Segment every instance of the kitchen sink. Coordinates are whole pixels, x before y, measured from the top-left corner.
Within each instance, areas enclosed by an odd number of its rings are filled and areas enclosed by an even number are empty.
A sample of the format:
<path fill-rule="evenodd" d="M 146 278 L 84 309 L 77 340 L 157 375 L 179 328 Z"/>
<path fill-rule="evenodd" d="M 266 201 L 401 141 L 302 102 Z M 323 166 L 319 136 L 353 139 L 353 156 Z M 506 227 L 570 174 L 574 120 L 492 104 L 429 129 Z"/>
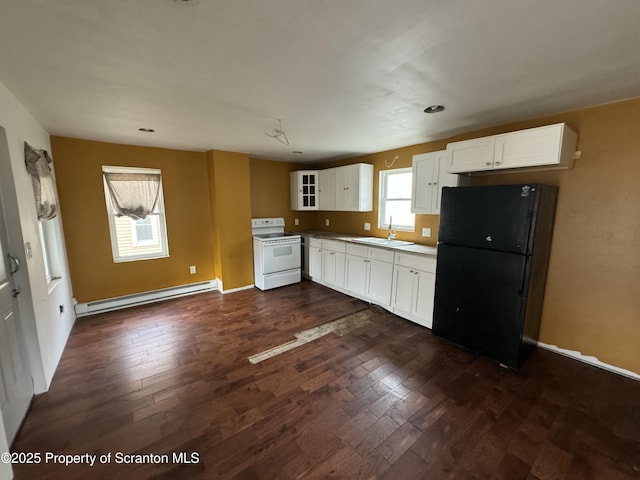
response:
<path fill-rule="evenodd" d="M 381 246 L 396 247 L 411 245 L 415 242 L 396 240 L 391 240 L 383 238 L 373 237 L 363 237 L 361 238 L 354 238 L 352 241 L 359 243 L 363 243 L 368 244 Z"/>

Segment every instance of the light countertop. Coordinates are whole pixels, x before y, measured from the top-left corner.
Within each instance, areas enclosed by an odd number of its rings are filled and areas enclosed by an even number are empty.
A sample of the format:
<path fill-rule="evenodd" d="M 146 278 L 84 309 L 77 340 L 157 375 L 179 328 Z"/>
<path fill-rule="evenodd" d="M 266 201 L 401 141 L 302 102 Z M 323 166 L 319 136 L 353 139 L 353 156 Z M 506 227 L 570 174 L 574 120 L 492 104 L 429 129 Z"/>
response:
<path fill-rule="evenodd" d="M 364 237 L 338 233 L 339 232 L 315 231 L 298 233 L 316 238 L 338 240 L 347 242 L 351 242 L 374 247 L 424 255 L 437 255 L 437 248 L 435 247 L 415 243 L 409 244 L 403 244 L 393 245 L 393 242 L 386 244 L 369 243 L 364 240 L 371 237 Z M 386 240 L 381 238 L 381 241 Z"/>

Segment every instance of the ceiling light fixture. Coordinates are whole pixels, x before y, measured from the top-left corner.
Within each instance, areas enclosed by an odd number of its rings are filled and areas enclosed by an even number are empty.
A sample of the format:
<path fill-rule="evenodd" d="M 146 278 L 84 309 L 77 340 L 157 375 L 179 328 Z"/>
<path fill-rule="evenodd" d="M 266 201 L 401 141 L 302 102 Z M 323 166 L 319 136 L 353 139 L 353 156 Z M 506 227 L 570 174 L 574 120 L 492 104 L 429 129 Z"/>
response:
<path fill-rule="evenodd" d="M 445 107 L 442 105 L 431 105 L 424 109 L 424 113 L 430 114 L 437 113 L 441 112 L 445 110 Z"/>
<path fill-rule="evenodd" d="M 148 133 L 152 133 L 156 131 L 155 130 L 150 128 L 139 128 L 138 130 L 142 132 Z"/>
<path fill-rule="evenodd" d="M 266 135 L 272 138 L 274 138 L 278 141 L 288 146 L 289 145 L 289 141 L 284 131 L 282 130 L 281 125 L 281 121 L 282 120 L 278 119 L 279 124 L 279 128 L 275 128 L 270 132 L 265 132 Z"/>

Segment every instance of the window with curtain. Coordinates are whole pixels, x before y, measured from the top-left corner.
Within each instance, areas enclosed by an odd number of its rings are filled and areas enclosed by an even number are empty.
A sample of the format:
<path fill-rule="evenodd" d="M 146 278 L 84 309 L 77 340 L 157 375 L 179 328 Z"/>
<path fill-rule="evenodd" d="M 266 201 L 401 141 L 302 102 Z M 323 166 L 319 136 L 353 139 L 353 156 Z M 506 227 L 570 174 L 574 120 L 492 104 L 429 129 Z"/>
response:
<path fill-rule="evenodd" d="M 109 221 L 113 256 L 115 262 L 133 261 L 165 257 L 169 256 L 163 196 L 161 170 L 127 167 L 113 167 L 103 166 L 103 180 L 106 204 Z"/>
<path fill-rule="evenodd" d="M 24 152 L 26 168 L 31 177 L 35 200 L 38 221 L 50 220 L 56 217 L 57 213 L 57 199 L 53 179 L 51 166 L 52 160 L 46 151 L 34 148 L 25 142 L 24 145 Z"/>
<path fill-rule="evenodd" d="M 35 205 L 38 222 L 38 229 L 44 267 L 45 277 L 48 284 L 56 278 L 60 278 L 62 270 L 57 240 L 56 228 L 58 204 L 53 175 L 52 160 L 46 150 L 34 148 L 25 141 L 24 146 L 25 167 L 30 176 L 34 195 Z"/>
<path fill-rule="evenodd" d="M 411 213 L 412 168 L 400 168 L 398 169 L 386 170 L 380 171 L 379 194 L 378 223 L 378 228 L 385 229 L 391 229 L 405 231 L 415 231 L 415 214 Z"/>

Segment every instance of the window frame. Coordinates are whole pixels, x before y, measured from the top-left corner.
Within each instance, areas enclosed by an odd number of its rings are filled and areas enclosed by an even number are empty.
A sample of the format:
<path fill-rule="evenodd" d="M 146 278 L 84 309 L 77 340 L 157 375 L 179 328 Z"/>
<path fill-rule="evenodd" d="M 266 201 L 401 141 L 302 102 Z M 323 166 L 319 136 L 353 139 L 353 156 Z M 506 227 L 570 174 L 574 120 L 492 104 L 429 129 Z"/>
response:
<path fill-rule="evenodd" d="M 132 229 L 132 242 L 134 247 L 139 247 L 153 245 L 158 243 L 158 231 L 153 228 L 153 224 L 151 221 L 151 216 L 157 216 L 157 213 L 152 212 L 143 220 L 135 220 L 131 219 Z M 151 240 L 140 240 L 138 237 L 138 226 L 147 226 L 151 227 Z M 150 223 L 141 224 L 139 223 L 147 220 L 148 218 Z"/>
<path fill-rule="evenodd" d="M 411 210 L 412 193 L 410 188 L 407 197 L 388 198 L 386 194 L 388 178 L 393 175 L 406 174 L 411 174 L 411 179 L 410 186 L 413 182 L 413 172 L 411 167 L 384 170 L 380 170 L 379 174 L 378 225 L 378 229 L 389 229 L 389 225 L 386 221 L 387 202 L 399 201 L 408 202 L 409 208 L 409 212 L 413 219 L 413 225 L 402 225 L 392 222 L 391 229 L 400 231 L 415 232 L 415 214 Z"/>
<path fill-rule="evenodd" d="M 169 252 L 163 189 L 161 169 L 157 169 L 136 167 L 126 167 L 102 166 L 102 173 L 103 187 L 109 227 L 113 260 L 116 263 L 166 258 L 170 256 Z M 161 252 L 132 255 L 120 255 L 118 247 L 117 229 L 115 221 L 116 217 L 115 210 L 112 203 L 104 173 L 136 173 L 159 174 L 161 175 L 158 197 L 154 211 L 149 214 L 158 216 L 159 222 L 158 234 L 160 238 Z M 132 240 L 135 233 L 135 222 L 131 218 Z"/>

